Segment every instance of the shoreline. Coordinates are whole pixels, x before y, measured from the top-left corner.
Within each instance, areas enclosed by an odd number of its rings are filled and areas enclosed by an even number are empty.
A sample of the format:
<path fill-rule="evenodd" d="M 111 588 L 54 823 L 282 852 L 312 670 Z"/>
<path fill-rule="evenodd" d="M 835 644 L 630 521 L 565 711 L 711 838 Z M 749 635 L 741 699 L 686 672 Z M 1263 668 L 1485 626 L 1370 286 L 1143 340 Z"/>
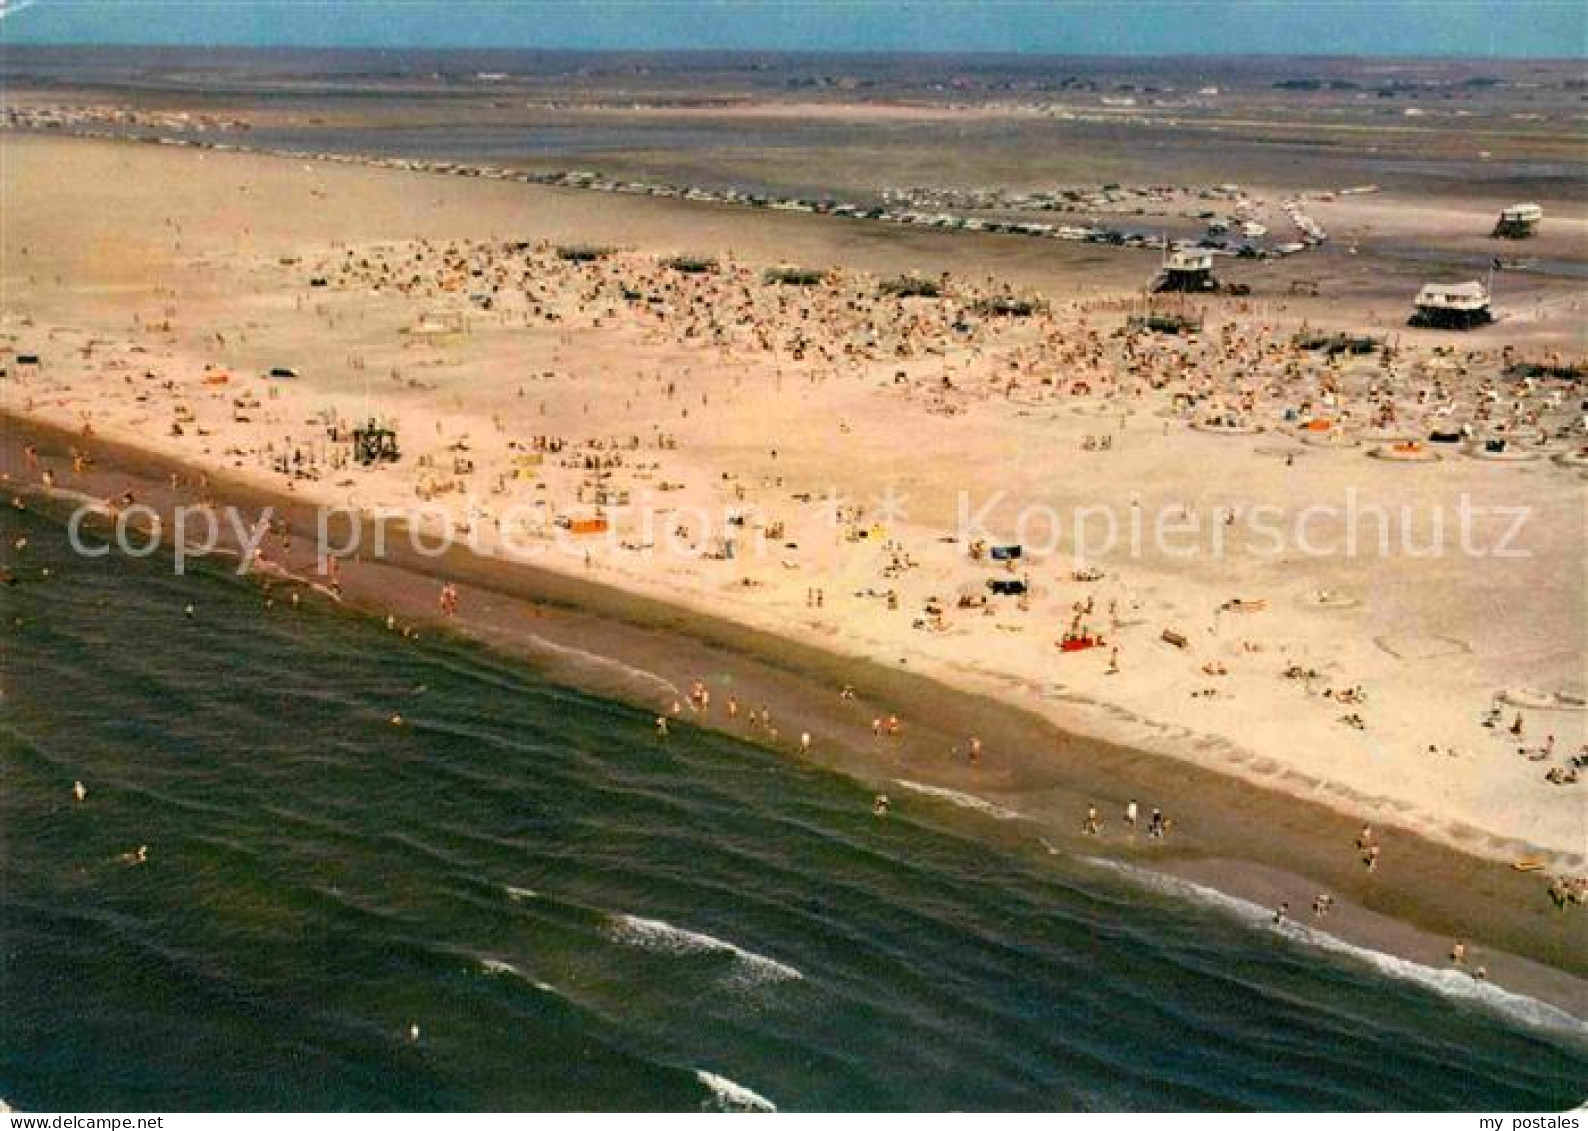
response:
<path fill-rule="evenodd" d="M 1338 901 L 1322 928 L 1343 942 L 1443 971 L 1450 941 L 1461 936 L 1497 986 L 1548 1002 L 1579 1018 L 1588 1017 L 1588 936 L 1579 913 L 1552 909 L 1539 879 L 1393 827 L 1379 829 L 1387 867 L 1367 875 L 1351 849 L 1359 817 L 1160 754 L 1073 735 L 1034 712 L 938 681 L 559 571 L 480 557 L 454 546 L 438 559 L 422 558 L 396 541 L 382 561 L 359 561 L 341 573 L 348 610 L 394 617 L 428 632 L 443 629 L 536 665 L 550 679 L 622 701 L 663 709 L 698 677 L 721 699 L 729 686 L 751 707 L 768 706 L 787 727 L 781 743 L 716 715 L 697 722 L 797 756 L 795 735 L 804 728 L 816 738 L 808 760 L 891 795 L 896 803 L 1011 810 L 1019 819 L 974 820 L 977 834 L 1023 850 L 1081 855 L 1148 869 L 1264 907 L 1288 899 L 1300 924 L 1315 893 L 1328 890 Z M 205 471 L 154 451 L 95 437 L 90 446 L 96 463 L 80 477 L 60 457 L 80 436 L 0 410 L 1 462 L 8 488 L 20 487 L 22 445 L 36 442 L 44 461 L 71 490 L 106 499 L 128 490 L 160 511 L 195 498 L 193 490 L 169 487 L 172 474 L 193 482 Z M 296 535 L 285 554 L 272 536 L 270 557 L 301 583 L 312 567 L 302 537 L 313 532 L 313 501 L 248 484 L 211 470 L 209 496 L 254 512 L 270 506 Z M 1147 810 L 1161 804 L 1178 828 L 1164 843 L 1120 837 L 1112 819 L 1132 796 Z M 442 578 L 459 584 L 464 596 L 458 617 L 446 622 L 435 611 L 435 594 Z M 978 767 L 950 758 L 946 748 L 971 733 L 983 737 L 988 753 Z M 878 744 L 867 726 L 874 715 L 894 713 L 905 722 L 904 737 Z M 1109 822 L 1100 838 L 1080 834 L 1081 815 L 1093 800 Z M 853 685 L 856 701 L 840 700 L 838 687 Z"/>

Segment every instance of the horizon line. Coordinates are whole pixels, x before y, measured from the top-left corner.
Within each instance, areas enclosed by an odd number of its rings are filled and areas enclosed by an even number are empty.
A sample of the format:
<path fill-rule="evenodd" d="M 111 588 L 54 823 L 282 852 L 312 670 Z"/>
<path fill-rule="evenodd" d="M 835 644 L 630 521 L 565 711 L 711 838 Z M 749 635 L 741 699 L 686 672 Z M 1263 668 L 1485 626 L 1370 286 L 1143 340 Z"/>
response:
<path fill-rule="evenodd" d="M 8 42 L 0 30 L 0 56 L 7 52 L 37 49 L 126 50 L 158 49 L 200 51 L 221 49 L 252 52 L 297 51 L 402 53 L 426 51 L 483 54 L 525 52 L 590 55 L 632 54 L 641 55 L 763 55 L 786 56 L 929 57 L 945 58 L 976 57 L 1036 59 L 1239 59 L 1469 61 L 1588 63 L 1588 53 L 1569 55 L 1511 53 L 1425 52 L 1345 53 L 1339 52 L 1297 53 L 1268 50 L 1171 52 L 1157 51 L 1065 51 L 971 48 L 949 50 L 928 48 L 857 48 L 853 47 L 807 48 L 736 46 L 669 47 L 647 46 L 557 46 L 535 45 L 491 46 L 460 44 L 322 44 L 302 42 L 265 44 L 232 42 L 197 43 L 178 41 L 117 41 L 95 42 L 72 40 Z"/>

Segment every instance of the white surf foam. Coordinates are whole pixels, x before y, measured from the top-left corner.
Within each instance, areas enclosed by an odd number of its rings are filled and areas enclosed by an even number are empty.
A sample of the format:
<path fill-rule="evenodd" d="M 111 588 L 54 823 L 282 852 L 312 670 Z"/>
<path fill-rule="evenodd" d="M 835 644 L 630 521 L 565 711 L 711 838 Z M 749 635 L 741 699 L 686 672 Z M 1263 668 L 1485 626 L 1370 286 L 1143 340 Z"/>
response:
<path fill-rule="evenodd" d="M 796 968 L 709 935 L 677 927 L 664 921 L 623 914 L 611 916 L 611 936 L 615 941 L 638 948 L 666 954 L 724 953 L 732 955 L 735 961 L 735 980 L 752 985 L 802 979 L 804 975 Z"/>
<path fill-rule="evenodd" d="M 1214 907 L 1248 925 L 1367 964 L 1383 975 L 1418 985 L 1449 999 L 1474 1004 L 1519 1023 L 1588 1041 L 1588 1023 L 1546 1002 L 1473 978 L 1470 974 L 1453 968 L 1436 968 L 1356 944 L 1290 919 L 1275 924 L 1272 910 L 1243 899 L 1191 881 L 1112 860 L 1093 857 L 1079 857 L 1085 863 L 1119 874 L 1150 890 Z"/>
<path fill-rule="evenodd" d="M 525 888 L 508 885 L 504 889 L 509 898 L 514 901 L 527 900 L 539 899 L 539 892 L 532 889 Z"/>
<path fill-rule="evenodd" d="M 486 974 L 493 976 L 511 976 L 526 982 L 538 990 L 549 993 L 556 993 L 555 987 L 543 981 L 529 977 L 519 968 L 513 964 L 505 961 L 494 959 L 481 959 L 478 964 Z"/>
<path fill-rule="evenodd" d="M 777 1108 L 772 1102 L 754 1091 L 727 1078 L 704 1070 L 696 1070 L 695 1075 L 713 1094 L 705 1106 L 708 1110 L 726 1112 L 776 1112 Z"/>
<path fill-rule="evenodd" d="M 999 820 L 1021 820 L 1023 815 L 1016 811 L 976 796 L 943 787 L 933 786 L 904 779 L 894 779 L 896 784 L 907 790 L 948 802 L 959 807 L 974 810 Z"/>
<path fill-rule="evenodd" d="M 569 645 L 558 643 L 538 635 L 530 635 L 533 644 L 547 653 L 565 658 L 570 658 L 579 663 L 619 673 L 622 677 L 631 682 L 648 685 L 674 697 L 681 694 L 676 684 L 652 671 L 629 664 L 621 660 Z"/>
<path fill-rule="evenodd" d="M 45 486 L 41 485 L 31 489 L 51 499 L 77 503 L 85 510 L 101 516 L 112 516 L 116 513 L 109 501 L 72 488 Z"/>

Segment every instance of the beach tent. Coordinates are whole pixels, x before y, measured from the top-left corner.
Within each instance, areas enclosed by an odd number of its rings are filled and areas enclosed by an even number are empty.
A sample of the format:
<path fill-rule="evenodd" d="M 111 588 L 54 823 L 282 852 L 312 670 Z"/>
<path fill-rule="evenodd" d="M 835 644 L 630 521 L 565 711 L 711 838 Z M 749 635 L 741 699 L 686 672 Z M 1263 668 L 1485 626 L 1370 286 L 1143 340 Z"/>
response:
<path fill-rule="evenodd" d="M 609 529 L 609 525 L 605 517 L 598 515 L 563 515 L 556 520 L 557 525 L 575 535 L 586 535 L 604 533 Z"/>

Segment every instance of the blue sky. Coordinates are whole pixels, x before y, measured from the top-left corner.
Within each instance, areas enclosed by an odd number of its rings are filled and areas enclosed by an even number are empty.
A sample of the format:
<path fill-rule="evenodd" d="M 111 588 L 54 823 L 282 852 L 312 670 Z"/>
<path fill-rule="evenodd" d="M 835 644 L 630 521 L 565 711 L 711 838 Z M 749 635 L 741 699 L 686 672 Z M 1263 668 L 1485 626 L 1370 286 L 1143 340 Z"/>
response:
<path fill-rule="evenodd" d="M 10 10 L 0 22 L 0 43 L 149 43 L 392 47 L 522 47 L 605 49 L 710 49 L 970 51 L 1095 54 L 1360 54 L 1583 57 L 1588 46 L 1588 4 L 1581 0 L 1091 0 L 583 0 L 4 0 Z"/>

